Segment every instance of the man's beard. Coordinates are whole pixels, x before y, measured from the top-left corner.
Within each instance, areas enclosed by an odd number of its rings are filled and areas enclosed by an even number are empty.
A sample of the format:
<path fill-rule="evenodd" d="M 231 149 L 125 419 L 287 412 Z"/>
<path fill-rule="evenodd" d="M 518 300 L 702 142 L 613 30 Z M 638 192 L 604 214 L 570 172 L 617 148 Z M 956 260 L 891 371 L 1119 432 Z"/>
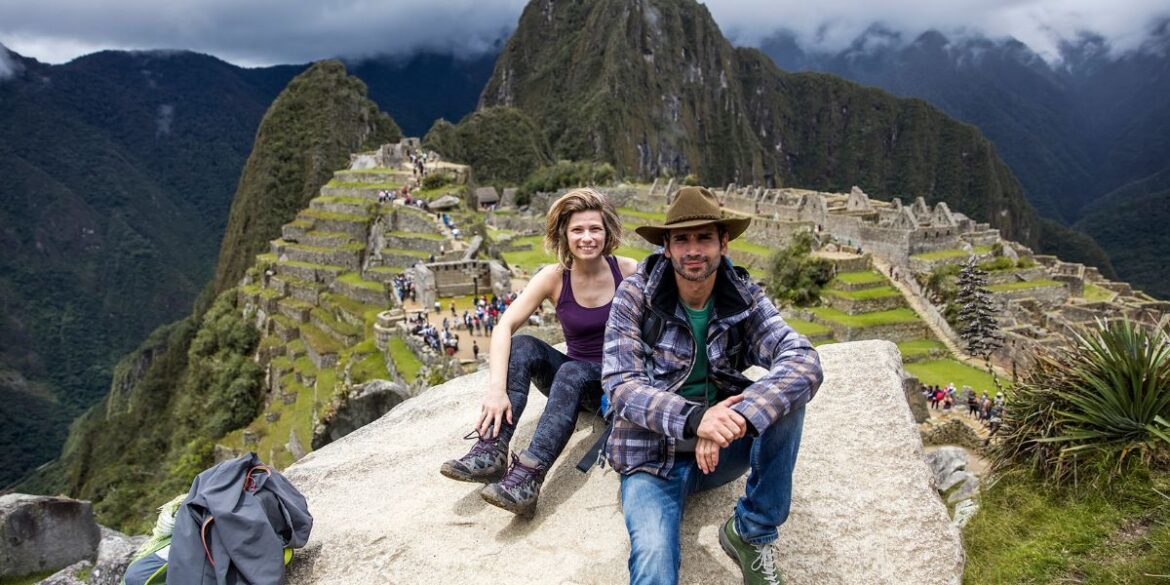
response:
<path fill-rule="evenodd" d="M 718 267 L 718 262 L 712 262 L 708 257 L 692 257 L 682 258 L 684 259 L 674 258 L 671 259 L 673 268 L 678 275 L 687 280 L 697 282 L 702 282 L 714 274 Z M 695 273 L 687 272 L 682 263 L 687 260 L 695 260 L 701 259 L 708 263 L 708 269 L 701 274 L 696 275 Z"/>

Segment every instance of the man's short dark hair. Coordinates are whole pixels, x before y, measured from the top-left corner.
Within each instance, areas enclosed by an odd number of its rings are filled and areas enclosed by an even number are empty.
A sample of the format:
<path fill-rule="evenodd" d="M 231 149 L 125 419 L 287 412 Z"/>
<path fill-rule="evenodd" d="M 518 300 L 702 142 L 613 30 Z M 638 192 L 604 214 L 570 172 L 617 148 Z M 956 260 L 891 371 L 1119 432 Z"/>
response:
<path fill-rule="evenodd" d="M 717 223 L 715 226 L 717 230 L 717 236 L 721 241 L 723 236 L 729 233 L 726 226 L 722 224 Z M 666 230 L 664 237 L 663 243 L 663 247 L 667 247 L 669 240 L 671 230 Z"/>

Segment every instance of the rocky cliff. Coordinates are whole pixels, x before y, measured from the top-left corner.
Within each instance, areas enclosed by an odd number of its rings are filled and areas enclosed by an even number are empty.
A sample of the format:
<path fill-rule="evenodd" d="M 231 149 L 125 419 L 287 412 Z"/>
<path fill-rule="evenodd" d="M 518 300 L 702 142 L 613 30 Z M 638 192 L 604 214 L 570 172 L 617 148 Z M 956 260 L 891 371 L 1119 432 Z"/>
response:
<path fill-rule="evenodd" d="M 622 175 L 697 174 L 702 184 L 717 185 L 731 181 L 790 185 L 845 192 L 853 185 L 909 200 L 922 195 L 930 204 L 943 200 L 1000 229 L 1012 239 L 1033 245 L 1039 236 L 1036 211 L 1026 202 L 1021 187 L 990 144 L 974 127 L 954 121 L 921 100 L 906 100 L 825 75 L 780 72 L 759 50 L 732 48 L 704 7 L 693 0 L 601 0 L 594 2 L 529 2 L 482 95 L 480 106 L 513 106 L 528 114 L 545 133 L 557 158 L 611 161 Z"/>
<path fill-rule="evenodd" d="M 377 421 L 313 453 L 285 471 L 307 498 L 316 523 L 309 543 L 291 567 L 293 584 L 463 582 L 469 577 L 482 582 L 615 583 L 625 582 L 629 546 L 618 497 L 618 477 L 611 471 L 580 474 L 573 466 L 601 430 L 600 420 L 584 414 L 560 462 L 548 473 L 536 518 L 526 521 L 484 503 L 476 485 L 454 482 L 439 475 L 441 461 L 464 452 L 469 444 L 460 439 L 474 416 L 487 375 L 484 371 L 447 382 L 403 403 Z M 921 443 L 902 392 L 900 355 L 892 342 L 868 341 L 819 347 L 826 374 L 825 383 L 807 411 L 801 453 L 795 472 L 793 511 L 777 545 L 786 582 L 794 584 L 878 583 L 959 584 L 964 560 L 959 534 L 951 525 L 923 457 Z M 744 485 L 742 481 L 691 498 L 682 531 L 683 583 L 740 583 L 738 571 L 717 544 L 717 528 L 731 511 Z M 517 434 L 518 445 L 529 441 L 545 400 L 535 391 Z"/>

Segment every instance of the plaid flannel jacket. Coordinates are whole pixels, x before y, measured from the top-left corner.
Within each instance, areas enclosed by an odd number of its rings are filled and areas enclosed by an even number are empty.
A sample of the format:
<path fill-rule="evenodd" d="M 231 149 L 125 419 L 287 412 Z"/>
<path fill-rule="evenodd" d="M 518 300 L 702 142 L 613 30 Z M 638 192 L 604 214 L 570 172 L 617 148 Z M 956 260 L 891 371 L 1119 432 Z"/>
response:
<path fill-rule="evenodd" d="M 637 272 L 620 285 L 613 300 L 604 340 L 602 384 L 615 414 L 605 453 L 611 465 L 623 475 L 642 470 L 665 478 L 675 463 L 675 443 L 683 438 L 687 415 L 699 405 L 675 394 L 693 368 L 695 346 L 688 321 L 681 306 L 670 260 L 656 253 L 642 262 Z M 731 407 L 749 421 L 756 432 L 762 432 L 778 419 L 809 402 L 824 379 L 819 358 L 809 341 L 789 327 L 760 287 L 748 280 L 746 271 L 723 260 L 717 272 L 712 313 L 707 332 L 710 381 L 717 386 L 719 399 L 743 393 L 746 399 Z M 657 340 L 643 340 L 643 322 L 652 311 L 664 322 Z M 741 373 L 752 364 L 768 369 L 768 374 L 753 383 Z"/>

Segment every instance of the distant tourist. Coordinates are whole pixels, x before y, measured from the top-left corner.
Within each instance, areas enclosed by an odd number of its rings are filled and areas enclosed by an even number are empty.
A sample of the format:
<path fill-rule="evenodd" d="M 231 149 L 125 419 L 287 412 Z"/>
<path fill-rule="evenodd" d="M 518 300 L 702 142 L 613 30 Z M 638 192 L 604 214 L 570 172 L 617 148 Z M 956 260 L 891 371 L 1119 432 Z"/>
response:
<path fill-rule="evenodd" d="M 440 470 L 444 475 L 461 481 L 491 482 L 479 492 L 486 501 L 517 514 L 533 514 L 545 475 L 566 445 L 575 428 L 579 407 L 599 408 L 602 346 L 612 298 L 622 280 L 634 272 L 637 261 L 610 255 L 620 245 L 622 226 L 613 204 L 593 189 L 576 189 L 553 202 L 546 220 L 545 245 L 559 260 L 536 274 L 521 294 L 500 317 L 495 333 L 491 314 L 484 325 L 490 336 L 488 389 L 470 437 L 478 437 L 475 446 L 463 457 L 445 462 Z M 526 335 L 512 336 L 546 299 L 556 307 L 568 347 L 567 356 L 540 339 Z M 533 384 L 549 397 L 528 448 L 513 456 L 508 466 L 509 443 L 527 401 L 529 389 Z"/>

